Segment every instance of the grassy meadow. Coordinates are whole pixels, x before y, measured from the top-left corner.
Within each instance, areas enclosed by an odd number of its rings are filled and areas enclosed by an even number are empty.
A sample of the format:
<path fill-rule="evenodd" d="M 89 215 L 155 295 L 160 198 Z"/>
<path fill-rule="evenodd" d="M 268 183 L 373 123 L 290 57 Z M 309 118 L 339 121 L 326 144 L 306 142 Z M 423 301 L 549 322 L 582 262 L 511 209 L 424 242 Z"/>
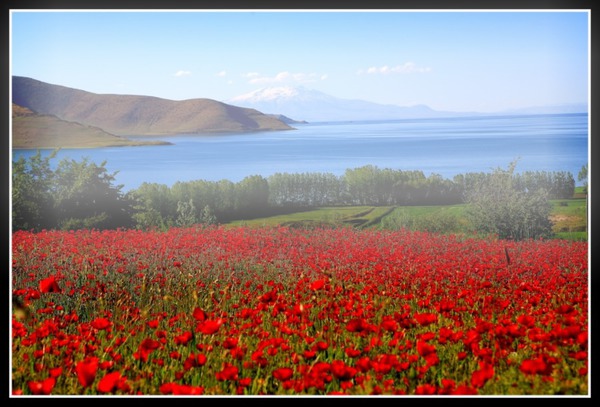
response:
<path fill-rule="evenodd" d="M 467 204 L 458 204 L 456 205 L 419 206 L 348 206 L 320 207 L 310 210 L 249 220 L 239 220 L 228 223 L 228 226 L 245 226 L 252 227 L 275 226 L 306 227 L 351 227 L 363 229 L 382 229 L 395 230 L 403 228 L 445 234 L 462 234 L 469 235 L 473 234 L 466 214 Z M 550 218 L 553 224 L 554 238 L 583 241 L 587 240 L 587 200 L 579 186 L 572 199 L 551 200 L 552 207 Z"/>

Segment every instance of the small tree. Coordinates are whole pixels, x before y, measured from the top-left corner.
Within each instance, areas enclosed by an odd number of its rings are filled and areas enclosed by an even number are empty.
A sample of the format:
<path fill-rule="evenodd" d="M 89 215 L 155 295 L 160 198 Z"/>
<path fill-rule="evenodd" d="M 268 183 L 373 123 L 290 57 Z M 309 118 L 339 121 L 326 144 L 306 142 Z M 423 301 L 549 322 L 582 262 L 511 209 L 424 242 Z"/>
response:
<path fill-rule="evenodd" d="M 546 238 L 552 235 L 552 224 L 549 217 L 551 207 L 546 190 L 540 189 L 530 192 L 516 189 L 513 185 L 513 175 L 516 164 L 514 160 L 506 170 L 498 168 L 486 177 L 476 182 L 471 190 L 467 191 L 468 215 L 472 223 L 477 230 L 486 233 L 496 234 L 499 238 L 506 239 L 520 240 L 530 238 Z"/>
<path fill-rule="evenodd" d="M 203 210 L 202 212 L 201 221 L 204 225 L 216 225 L 218 222 L 218 220 L 212 209 L 209 205 L 206 205 Z"/>
<path fill-rule="evenodd" d="M 192 198 L 188 202 L 182 201 L 178 201 L 177 206 L 177 218 L 175 223 L 179 227 L 188 227 L 193 225 L 197 223 L 196 213 L 196 209 L 193 203 Z"/>
<path fill-rule="evenodd" d="M 588 164 L 584 164 L 578 174 L 578 181 L 583 181 L 583 187 L 584 193 L 588 194 L 587 193 L 588 185 L 587 177 L 588 179 Z"/>

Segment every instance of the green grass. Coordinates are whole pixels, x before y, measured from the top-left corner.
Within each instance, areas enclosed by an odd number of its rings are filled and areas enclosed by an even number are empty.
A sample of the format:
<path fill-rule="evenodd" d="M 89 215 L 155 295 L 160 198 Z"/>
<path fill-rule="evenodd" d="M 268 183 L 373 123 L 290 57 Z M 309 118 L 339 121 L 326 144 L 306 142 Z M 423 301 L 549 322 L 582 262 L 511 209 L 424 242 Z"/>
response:
<path fill-rule="evenodd" d="M 323 207 L 312 210 L 249 220 L 239 220 L 228 223 L 232 226 L 240 226 L 242 225 L 252 227 L 274 226 L 307 227 L 366 227 L 378 224 L 384 216 L 394 209 L 394 207 L 352 206 L 338 206 L 334 207 Z"/>
<path fill-rule="evenodd" d="M 572 240 L 587 240 L 587 202 L 585 198 L 576 198 L 574 199 L 552 200 L 551 219 L 554 225 L 553 230 L 556 238 L 562 238 Z"/>
<path fill-rule="evenodd" d="M 424 206 L 385 206 L 381 207 L 371 206 L 348 206 L 322 207 L 312 210 L 298 212 L 249 220 L 239 220 L 228 223 L 232 226 L 248 226 L 252 227 L 275 226 L 284 226 L 310 228 L 319 227 L 352 227 L 356 228 L 397 229 L 404 228 L 438 233 L 471 235 L 473 231 L 469 224 L 466 214 L 467 205 L 462 204 L 456 205 Z M 554 238 L 572 240 L 587 240 L 587 225 L 586 198 L 573 198 L 575 199 L 552 200 L 551 219 L 553 223 Z"/>

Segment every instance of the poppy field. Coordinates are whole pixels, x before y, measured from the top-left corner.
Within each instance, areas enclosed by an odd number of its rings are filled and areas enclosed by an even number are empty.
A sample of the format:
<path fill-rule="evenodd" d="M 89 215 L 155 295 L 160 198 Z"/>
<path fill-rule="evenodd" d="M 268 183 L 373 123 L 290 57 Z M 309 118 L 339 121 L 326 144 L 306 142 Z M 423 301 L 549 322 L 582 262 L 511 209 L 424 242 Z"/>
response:
<path fill-rule="evenodd" d="M 163 232 L 134 230 L 20 231 L 12 233 L 12 264 L 11 395 L 164 396 L 187 395 L 412 395 L 588 395 L 588 242 L 557 240 L 509 241 L 399 230 L 257 228 L 212 226 L 169 229 Z"/>

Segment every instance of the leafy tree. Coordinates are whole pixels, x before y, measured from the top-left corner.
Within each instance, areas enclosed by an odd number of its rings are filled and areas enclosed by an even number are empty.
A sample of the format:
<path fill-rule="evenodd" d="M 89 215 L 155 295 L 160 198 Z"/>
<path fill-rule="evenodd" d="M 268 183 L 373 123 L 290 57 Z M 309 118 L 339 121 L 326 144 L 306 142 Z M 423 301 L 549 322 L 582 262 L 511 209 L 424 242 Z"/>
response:
<path fill-rule="evenodd" d="M 54 175 L 50 165 L 50 160 L 56 156 L 57 151 L 43 158 L 39 149 L 37 154 L 27 160 L 23 157 L 12 163 L 12 230 L 32 230 L 36 231 L 53 227 L 53 205 L 52 186 Z"/>
<path fill-rule="evenodd" d="M 131 225 L 132 202 L 125 198 L 121 192 L 122 185 L 113 186 L 116 173 L 109 174 L 105 167 L 106 161 L 98 165 L 85 158 L 78 162 L 72 159 L 64 159 L 60 161 L 54 175 L 53 191 L 56 222 L 58 227 L 64 229 L 94 228 L 101 229 L 107 229 L 119 227 L 127 227 Z"/>
<path fill-rule="evenodd" d="M 174 220 L 176 216 L 176 202 L 172 197 L 171 190 L 167 185 L 154 183 L 148 183 L 144 182 L 137 189 L 130 191 L 126 196 L 135 203 L 133 207 L 134 211 L 132 217 L 137 228 L 141 229 L 156 228 L 163 230 L 167 230 Z"/>
<path fill-rule="evenodd" d="M 546 238 L 552 235 L 552 224 L 549 219 L 549 215 L 551 207 L 545 190 L 541 188 L 531 191 L 518 190 L 513 184 L 514 179 L 513 175 L 516 164 L 514 160 L 506 170 L 499 168 L 487 177 L 475 182 L 472 189 L 467 193 L 468 213 L 471 221 L 478 231 L 496 234 L 499 238 L 506 239 L 520 240 L 528 238 Z"/>

